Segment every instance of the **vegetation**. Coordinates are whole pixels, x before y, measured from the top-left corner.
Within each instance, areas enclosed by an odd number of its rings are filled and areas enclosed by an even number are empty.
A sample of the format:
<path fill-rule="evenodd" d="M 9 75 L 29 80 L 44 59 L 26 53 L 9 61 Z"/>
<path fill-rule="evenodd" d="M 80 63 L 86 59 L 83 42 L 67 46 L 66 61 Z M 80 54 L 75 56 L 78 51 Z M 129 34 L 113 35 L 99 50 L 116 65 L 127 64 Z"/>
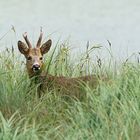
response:
<path fill-rule="evenodd" d="M 120 140 L 136 140 L 140 139 L 140 67 L 138 63 L 130 63 L 126 62 L 118 65 L 117 67 L 112 58 L 110 60 L 112 61 L 107 65 L 103 64 L 101 59 L 97 58 L 97 63 L 92 62 L 90 58 L 91 52 L 97 47 L 89 47 L 87 44 L 87 50 L 85 54 L 81 54 L 77 59 L 75 65 L 66 43 L 62 45 L 57 45 L 58 51 L 55 50 L 46 55 L 45 69 L 54 75 L 63 75 L 71 77 L 89 74 L 105 75 L 110 78 L 111 83 L 107 85 L 104 81 L 100 83 L 100 90 L 91 89 L 87 87 L 84 87 L 86 91 L 85 99 L 81 101 L 70 97 L 64 98 L 53 91 L 47 91 L 41 99 L 37 97 L 37 85 L 30 85 L 30 80 L 27 75 L 24 62 L 22 61 L 22 57 L 12 49 L 7 49 L 0 53 L 0 139 L 3 140 L 58 140 Z M 74 92 L 72 88 L 70 92 Z"/>

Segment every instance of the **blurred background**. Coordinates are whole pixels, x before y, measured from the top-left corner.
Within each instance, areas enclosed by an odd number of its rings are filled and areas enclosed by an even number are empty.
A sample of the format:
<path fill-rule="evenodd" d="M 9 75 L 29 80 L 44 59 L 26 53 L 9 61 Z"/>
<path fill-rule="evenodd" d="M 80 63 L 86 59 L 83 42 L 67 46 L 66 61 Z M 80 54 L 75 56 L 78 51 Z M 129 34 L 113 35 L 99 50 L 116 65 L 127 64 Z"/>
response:
<path fill-rule="evenodd" d="M 27 31 L 32 42 L 35 44 L 37 39 L 39 35 L 39 31 L 41 26 L 43 27 L 44 35 L 44 41 L 48 38 L 52 39 L 54 43 L 53 46 L 59 39 L 61 43 L 62 42 L 68 39 L 72 47 L 77 47 L 81 51 L 85 50 L 87 41 L 89 41 L 91 46 L 94 44 L 99 44 L 104 47 L 109 47 L 107 40 L 111 42 L 113 54 L 117 57 L 126 57 L 130 55 L 134 52 L 135 53 L 139 52 L 140 44 L 139 45 L 140 35 L 140 0 L 77 0 L 29 0 L 0 0 L 0 41 L 1 49 L 4 47 L 11 47 L 12 45 L 16 48 L 17 40 L 22 40 L 22 33 Z M 15 33 L 10 29 L 13 25 L 16 32 Z"/>

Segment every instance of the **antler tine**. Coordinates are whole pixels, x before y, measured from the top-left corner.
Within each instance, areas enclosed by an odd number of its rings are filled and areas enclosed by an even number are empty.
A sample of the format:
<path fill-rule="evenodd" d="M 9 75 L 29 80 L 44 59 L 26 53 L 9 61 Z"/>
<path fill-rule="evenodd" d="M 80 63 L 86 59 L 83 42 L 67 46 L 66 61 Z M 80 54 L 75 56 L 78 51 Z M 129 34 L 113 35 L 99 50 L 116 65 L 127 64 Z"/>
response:
<path fill-rule="evenodd" d="M 42 30 L 42 26 L 40 29 L 40 35 L 38 40 L 37 43 L 36 47 L 40 47 L 42 39 L 43 34 Z"/>
<path fill-rule="evenodd" d="M 26 31 L 23 35 L 24 38 L 29 48 L 32 48 L 32 46 L 28 38 L 27 37 L 27 33 Z"/>

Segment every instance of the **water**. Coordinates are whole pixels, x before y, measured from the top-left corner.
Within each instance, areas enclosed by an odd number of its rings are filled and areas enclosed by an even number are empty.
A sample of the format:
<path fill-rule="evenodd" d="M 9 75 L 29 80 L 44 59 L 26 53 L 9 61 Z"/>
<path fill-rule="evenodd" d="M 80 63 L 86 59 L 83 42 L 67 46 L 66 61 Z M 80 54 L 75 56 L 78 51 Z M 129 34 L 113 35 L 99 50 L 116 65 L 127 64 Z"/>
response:
<path fill-rule="evenodd" d="M 81 51 L 85 49 L 86 42 L 90 40 L 90 44 L 100 44 L 105 47 L 108 47 L 107 39 L 112 43 L 112 50 L 116 57 L 123 57 L 129 55 L 134 52 L 139 52 L 140 26 L 140 0 L 78 0 L 37 0 L 39 1 L 31 0 L 23 0 L 25 1 L 17 0 L 0 0 L 0 38 L 7 32 L 3 39 L 0 40 L 0 45 L 4 47 L 9 47 L 13 44 L 16 49 L 16 41 L 22 38 L 22 34 L 26 31 L 28 32 L 31 40 L 35 43 L 39 33 L 40 26 L 42 26 L 44 31 L 44 39 L 51 38 L 55 43 L 59 38 L 61 41 L 69 39 L 72 46 L 78 47 Z M 12 24 L 16 30 L 16 36 L 13 32 L 8 32 L 11 27 Z"/>

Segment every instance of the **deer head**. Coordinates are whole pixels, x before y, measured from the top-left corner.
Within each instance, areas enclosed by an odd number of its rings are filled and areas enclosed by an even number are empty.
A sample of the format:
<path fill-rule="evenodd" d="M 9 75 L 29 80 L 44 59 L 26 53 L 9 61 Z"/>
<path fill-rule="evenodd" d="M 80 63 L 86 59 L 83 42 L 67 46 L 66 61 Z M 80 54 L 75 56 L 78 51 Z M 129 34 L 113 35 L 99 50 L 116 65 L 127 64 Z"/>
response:
<path fill-rule="evenodd" d="M 24 33 L 23 36 L 25 40 L 26 44 L 24 42 L 20 41 L 18 41 L 18 48 L 21 53 L 25 56 L 26 60 L 26 66 L 28 71 L 29 77 L 30 77 L 34 76 L 38 74 L 42 71 L 43 63 L 43 55 L 47 53 L 50 49 L 52 42 L 53 41 L 49 40 L 43 44 L 41 44 L 41 42 L 43 34 L 41 29 L 39 38 L 35 47 L 32 47 L 32 46 L 27 36 L 27 33 Z"/>

